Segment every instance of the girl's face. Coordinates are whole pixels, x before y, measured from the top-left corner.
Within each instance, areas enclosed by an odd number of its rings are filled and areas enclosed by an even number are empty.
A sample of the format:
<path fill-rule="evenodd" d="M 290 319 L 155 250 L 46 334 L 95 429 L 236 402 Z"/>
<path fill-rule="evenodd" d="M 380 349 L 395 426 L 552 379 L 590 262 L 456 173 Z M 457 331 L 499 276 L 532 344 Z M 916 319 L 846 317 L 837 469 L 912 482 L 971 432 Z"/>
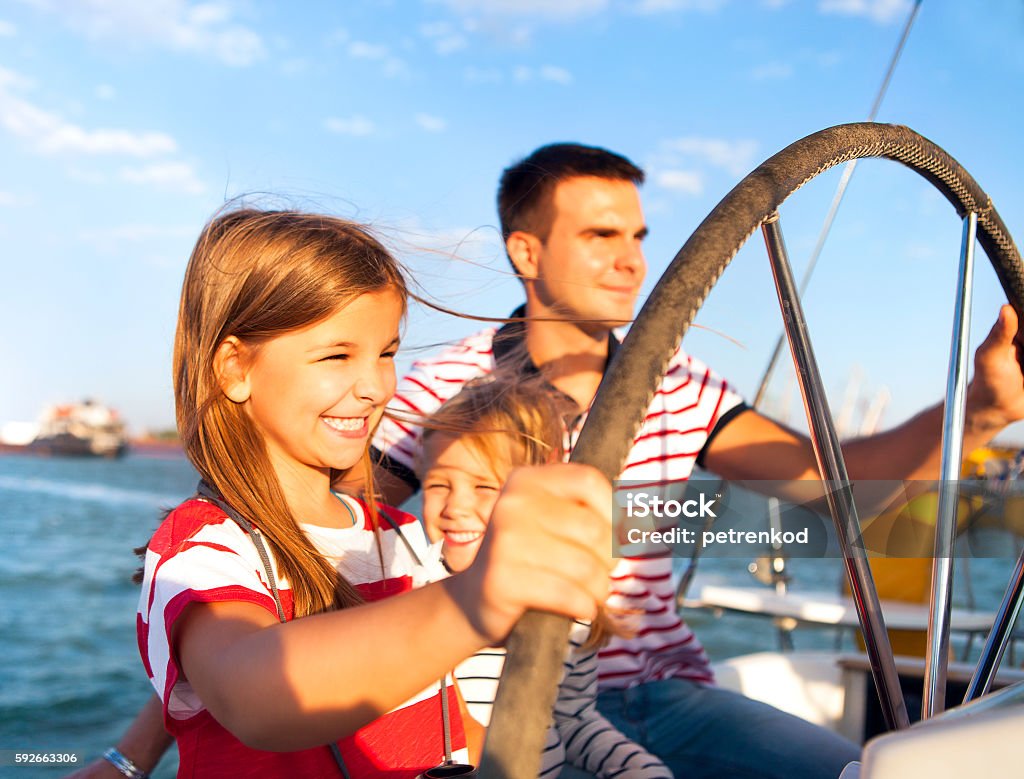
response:
<path fill-rule="evenodd" d="M 462 571 L 470 565 L 477 554 L 494 505 L 510 468 L 506 467 L 496 470 L 495 464 L 462 438 L 435 432 L 428 440 L 423 452 L 423 457 L 427 467 L 422 479 L 423 491 L 423 515 L 426 532 L 432 542 L 443 540 L 442 550 L 448 567 L 454 572 Z"/>
<path fill-rule="evenodd" d="M 370 435 L 395 389 L 394 357 L 399 341 L 399 326 L 403 311 L 402 299 L 394 290 L 385 290 L 363 294 L 325 319 L 306 327 L 273 338 L 252 350 L 245 360 L 245 378 L 249 392 L 245 408 L 264 437 L 271 461 L 282 484 L 311 484 L 312 475 L 350 468 L 361 459 Z"/>

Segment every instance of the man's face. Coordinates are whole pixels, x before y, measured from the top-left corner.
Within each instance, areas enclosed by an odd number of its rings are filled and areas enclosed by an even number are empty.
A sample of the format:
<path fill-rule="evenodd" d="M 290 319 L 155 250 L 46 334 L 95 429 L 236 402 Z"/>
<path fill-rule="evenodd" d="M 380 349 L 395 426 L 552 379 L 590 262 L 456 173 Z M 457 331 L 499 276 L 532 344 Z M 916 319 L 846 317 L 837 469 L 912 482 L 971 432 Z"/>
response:
<path fill-rule="evenodd" d="M 594 327 L 605 329 L 623 324 L 633 318 L 636 299 L 647 270 L 641 244 L 647 233 L 637 187 L 628 181 L 587 177 L 576 177 L 560 182 L 553 193 L 553 218 L 548 238 L 541 243 L 532 290 L 544 313 L 565 318 L 596 321 Z"/>

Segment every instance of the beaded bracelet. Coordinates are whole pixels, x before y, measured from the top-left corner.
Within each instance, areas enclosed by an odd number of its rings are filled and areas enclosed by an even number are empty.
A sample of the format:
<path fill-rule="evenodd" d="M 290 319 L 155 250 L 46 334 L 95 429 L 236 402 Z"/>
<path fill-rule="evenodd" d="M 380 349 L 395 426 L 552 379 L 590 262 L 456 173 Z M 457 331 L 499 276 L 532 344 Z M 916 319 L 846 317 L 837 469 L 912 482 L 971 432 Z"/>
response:
<path fill-rule="evenodd" d="M 102 757 L 110 763 L 123 775 L 129 779 L 149 779 L 149 774 L 136 766 L 131 760 L 126 757 L 115 747 L 110 747 L 103 753 Z"/>

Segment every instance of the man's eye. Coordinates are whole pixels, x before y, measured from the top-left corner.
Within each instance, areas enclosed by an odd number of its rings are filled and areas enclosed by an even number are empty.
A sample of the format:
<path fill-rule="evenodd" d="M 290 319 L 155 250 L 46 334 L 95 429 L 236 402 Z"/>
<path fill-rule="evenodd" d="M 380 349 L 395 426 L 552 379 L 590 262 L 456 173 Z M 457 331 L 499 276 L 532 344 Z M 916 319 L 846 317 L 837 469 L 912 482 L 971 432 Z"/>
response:
<path fill-rule="evenodd" d="M 428 483 L 423 486 L 423 491 L 431 491 L 446 490 L 448 489 L 448 485 L 441 483 Z"/>
<path fill-rule="evenodd" d="M 349 359 L 349 354 L 345 353 L 335 354 L 329 355 L 323 358 L 324 361 L 329 360 L 339 360 L 343 361 Z"/>
<path fill-rule="evenodd" d="M 475 486 L 477 490 L 488 491 L 493 491 L 495 492 L 500 491 L 500 487 L 498 485 L 486 484 L 479 484 Z"/>

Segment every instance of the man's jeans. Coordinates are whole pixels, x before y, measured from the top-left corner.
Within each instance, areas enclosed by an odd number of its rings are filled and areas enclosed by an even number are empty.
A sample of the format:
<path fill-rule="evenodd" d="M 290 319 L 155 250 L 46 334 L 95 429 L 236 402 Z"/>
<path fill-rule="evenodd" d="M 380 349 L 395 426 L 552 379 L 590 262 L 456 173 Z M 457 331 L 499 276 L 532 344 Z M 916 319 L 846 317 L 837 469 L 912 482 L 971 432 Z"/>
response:
<path fill-rule="evenodd" d="M 598 695 L 598 710 L 626 735 L 662 759 L 677 777 L 755 777 L 769 779 L 836 779 L 848 762 L 859 759 L 860 749 L 856 744 L 832 732 L 763 703 L 720 688 L 703 686 L 679 678 L 642 684 L 625 690 L 607 690 Z"/>

